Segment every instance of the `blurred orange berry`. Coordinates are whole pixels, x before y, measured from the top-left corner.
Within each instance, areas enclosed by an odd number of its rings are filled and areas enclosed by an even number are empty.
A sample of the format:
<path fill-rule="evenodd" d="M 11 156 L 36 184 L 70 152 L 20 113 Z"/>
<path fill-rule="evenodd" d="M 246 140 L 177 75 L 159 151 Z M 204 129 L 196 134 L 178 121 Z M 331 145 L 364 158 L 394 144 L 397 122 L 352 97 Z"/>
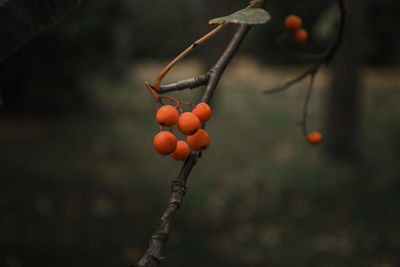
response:
<path fill-rule="evenodd" d="M 296 43 L 301 44 L 307 43 L 306 42 L 308 38 L 308 34 L 306 30 L 304 29 L 300 29 L 296 31 L 295 34 L 294 38 Z"/>
<path fill-rule="evenodd" d="M 308 134 L 307 139 L 310 144 L 318 145 L 322 143 L 322 135 L 318 132 L 312 132 Z"/>
<path fill-rule="evenodd" d="M 295 32 L 301 28 L 302 26 L 302 20 L 299 16 L 295 15 L 292 14 L 292 15 L 287 16 L 285 20 L 285 26 L 287 30 L 291 32 Z"/>

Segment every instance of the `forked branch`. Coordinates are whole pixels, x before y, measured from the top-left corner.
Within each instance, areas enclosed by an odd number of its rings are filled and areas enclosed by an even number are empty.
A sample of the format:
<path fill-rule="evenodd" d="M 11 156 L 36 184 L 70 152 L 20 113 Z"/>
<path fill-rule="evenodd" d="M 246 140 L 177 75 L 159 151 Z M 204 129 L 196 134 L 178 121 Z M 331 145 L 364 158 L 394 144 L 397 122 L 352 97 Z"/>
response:
<path fill-rule="evenodd" d="M 169 202 L 162 216 L 158 227 L 151 237 L 146 251 L 136 266 L 141 267 L 153 267 L 158 266 L 163 258 L 162 255 L 162 251 L 168 240 L 171 223 L 174 214 L 180 207 L 185 194 L 187 181 L 192 170 L 196 163 L 200 153 L 191 152 L 189 156 L 185 161 L 176 179 L 172 182 Z M 251 26 L 247 25 L 241 25 L 235 34 L 225 50 L 214 66 L 210 70 L 208 75 L 199 79 L 202 83 L 206 81 L 206 90 L 201 98 L 201 102 L 210 103 L 219 81 L 229 63 L 237 51 L 240 45 L 245 38 Z M 174 88 L 178 88 L 184 84 L 191 84 L 194 80 L 177 82 Z"/>
<path fill-rule="evenodd" d="M 160 89 L 159 94 L 162 94 L 174 91 L 183 90 L 188 88 L 193 89 L 203 85 L 206 85 L 208 82 L 210 77 L 210 73 L 208 72 L 204 74 L 203 74 L 184 80 L 183 80 L 173 83 L 161 86 Z"/>
<path fill-rule="evenodd" d="M 172 67 L 180 60 L 188 54 L 199 45 L 210 38 L 221 30 L 222 30 L 225 25 L 226 24 L 220 24 L 215 28 L 211 31 L 193 43 L 186 49 L 170 62 L 160 73 L 156 78 L 154 82 L 153 86 L 156 91 L 160 91 L 161 83 L 161 82 L 163 78 Z"/>
<path fill-rule="evenodd" d="M 322 65 L 327 65 L 329 64 L 339 48 L 343 37 L 346 20 L 346 10 L 344 0 L 337 0 L 340 12 L 340 20 L 338 32 L 336 37 L 332 43 L 329 47 L 319 58 L 312 66 L 299 75 L 280 86 L 276 88 L 270 89 L 263 91 L 264 96 L 265 95 L 287 90 L 293 85 L 298 83 L 308 76 L 314 75 L 319 69 Z"/>
<path fill-rule="evenodd" d="M 172 182 L 169 200 L 167 207 L 162 216 L 158 227 L 151 237 L 146 251 L 136 266 L 141 267 L 157 267 L 163 259 L 162 252 L 168 240 L 172 219 L 175 213 L 181 206 L 186 191 L 186 187 L 189 176 L 199 157 L 199 152 L 192 152 L 185 161 L 176 179 Z M 206 85 L 206 90 L 201 98 L 201 102 L 210 103 L 217 86 L 226 68 L 237 51 L 240 45 L 245 38 L 251 26 L 249 25 L 241 25 L 223 53 L 210 71 L 202 75 L 196 77 L 160 87 L 158 89 L 156 84 L 152 87 L 158 91 L 158 94 L 189 88 L 194 88 L 202 85 Z M 326 52 L 323 57 L 310 68 L 300 75 L 280 88 L 274 89 L 273 92 L 281 91 L 286 89 L 310 75 L 311 79 L 304 106 L 303 127 L 303 131 L 306 132 L 307 107 L 311 96 L 315 75 L 321 65 L 329 63 L 340 45 L 344 29 L 345 17 L 344 0 L 337 0 L 341 11 L 341 19 L 339 32 L 337 37 L 332 45 Z M 168 70 L 168 65 L 165 72 L 160 74 L 159 87 L 162 78 Z M 262 5 L 263 0 L 258 0 L 253 2 Z M 266 94 L 273 90 L 268 90 L 263 93 Z"/>
<path fill-rule="evenodd" d="M 303 108 L 303 117 L 299 124 L 302 126 L 302 131 L 305 136 L 307 135 L 307 126 L 308 108 L 310 101 L 314 84 L 315 76 L 319 69 L 323 65 L 328 65 L 338 50 L 342 41 L 343 36 L 345 27 L 346 15 L 346 11 L 345 7 L 344 0 L 337 0 L 339 6 L 340 14 L 340 20 L 339 29 L 336 37 L 330 46 L 319 58 L 311 67 L 307 69 L 302 73 L 279 87 L 263 91 L 263 95 L 284 91 L 288 89 L 295 84 L 300 82 L 307 77 L 310 76 L 310 81 L 305 100 Z"/>

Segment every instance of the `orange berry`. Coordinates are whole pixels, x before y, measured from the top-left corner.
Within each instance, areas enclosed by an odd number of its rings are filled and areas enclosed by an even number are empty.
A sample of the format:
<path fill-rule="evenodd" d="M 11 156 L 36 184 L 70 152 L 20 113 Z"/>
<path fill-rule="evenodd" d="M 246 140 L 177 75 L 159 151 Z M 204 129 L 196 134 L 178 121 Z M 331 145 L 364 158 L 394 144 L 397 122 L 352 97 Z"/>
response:
<path fill-rule="evenodd" d="M 175 107 L 174 107 L 170 105 L 165 105 L 158 109 L 156 116 L 157 121 L 161 126 L 170 127 L 176 124 L 178 120 L 179 116 L 178 112 Z"/>
<path fill-rule="evenodd" d="M 174 152 L 177 146 L 177 140 L 175 136 L 175 135 L 168 131 L 161 131 L 154 137 L 153 141 L 154 147 L 157 152 L 162 155 L 166 155 Z"/>
<path fill-rule="evenodd" d="M 210 144 L 210 137 L 208 133 L 204 130 L 203 129 L 199 129 L 196 134 L 187 137 L 188 144 L 191 149 L 195 151 L 200 152 L 208 148 Z"/>
<path fill-rule="evenodd" d="M 184 134 L 187 135 L 191 135 L 195 133 L 199 130 L 200 126 L 200 121 L 198 117 L 194 114 L 190 112 L 184 112 L 179 116 L 178 123 L 177 125 L 179 130 Z"/>
<path fill-rule="evenodd" d="M 188 144 L 184 141 L 178 141 L 177 144 L 177 146 L 174 152 L 171 154 L 170 155 L 173 159 L 178 160 L 184 160 L 189 156 L 190 150 Z"/>
<path fill-rule="evenodd" d="M 306 42 L 308 38 L 308 34 L 306 30 L 304 29 L 300 29 L 296 31 L 295 34 L 294 38 L 296 43 L 301 44 L 302 44 Z"/>
<path fill-rule="evenodd" d="M 212 112 L 210 106 L 206 103 L 203 102 L 196 105 L 196 107 L 191 111 L 196 115 L 197 115 L 201 123 L 203 123 L 209 120 L 212 114 Z"/>
<path fill-rule="evenodd" d="M 286 17 L 285 22 L 285 26 L 287 30 L 291 32 L 295 32 L 301 28 L 302 26 L 302 20 L 299 16 L 295 15 L 290 15 Z"/>
<path fill-rule="evenodd" d="M 322 143 L 322 135 L 320 133 L 316 132 L 312 132 L 308 134 L 307 139 L 310 144 L 318 145 Z"/>

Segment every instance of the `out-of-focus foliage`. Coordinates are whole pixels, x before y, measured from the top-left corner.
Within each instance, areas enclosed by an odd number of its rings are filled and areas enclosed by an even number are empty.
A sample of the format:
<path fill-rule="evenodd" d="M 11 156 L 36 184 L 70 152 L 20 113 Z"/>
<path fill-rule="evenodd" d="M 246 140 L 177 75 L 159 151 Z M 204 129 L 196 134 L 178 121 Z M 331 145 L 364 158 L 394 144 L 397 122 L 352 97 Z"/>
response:
<path fill-rule="evenodd" d="M 201 35 L 198 25 L 207 25 L 209 19 L 231 13 L 247 5 L 249 1 L 163 0 L 83 0 L 81 8 L 68 16 L 56 26 L 30 42 L 0 66 L 0 88 L 6 109 L 17 111 L 30 111 L 20 115 L 0 113 L 0 208 L 2 212 L 0 223 L 0 265 L 9 267 L 32 266 L 128 266 L 141 256 L 168 200 L 168 188 L 182 164 L 157 155 L 152 149 L 152 138 L 158 129 L 154 117 L 154 102 L 143 86 L 144 76 L 162 69 L 162 64 L 147 61 L 132 68 L 133 63 L 143 59 L 170 59 Z M 398 71 L 368 70 L 362 78 L 366 90 L 362 100 L 365 107 L 361 122 L 364 165 L 354 167 L 325 161 L 323 155 L 324 143 L 320 149 L 308 146 L 295 123 L 299 118 L 306 87 L 304 83 L 286 93 L 263 98 L 258 96 L 266 84 L 275 86 L 298 73 L 299 69 L 285 68 L 281 71 L 236 58 L 221 81 L 215 100 L 219 101 L 208 127 L 214 143 L 193 170 L 184 204 L 173 224 L 171 238 L 165 251 L 166 260 L 162 266 L 352 266 L 390 267 L 399 266 L 400 237 L 399 186 L 400 134 L 397 81 Z M 302 47 L 292 47 L 289 38 L 284 43 L 300 52 L 322 51 L 328 44 L 333 30 L 321 39 L 313 36 L 313 23 L 323 24 L 326 30 L 335 24 L 335 14 L 324 18 L 322 10 L 334 10 L 333 1 L 305 0 L 270 0 L 265 7 L 272 17 L 270 24 L 254 27 L 240 52 L 252 55 L 261 63 L 287 64 L 300 63 L 284 55 L 274 42 L 275 38 L 286 32 L 282 23 L 287 14 L 296 13 L 303 17 L 305 27 L 311 31 L 310 43 Z M 370 41 L 366 44 L 367 63 L 377 65 L 396 65 L 399 60 L 398 41 L 397 0 L 374 1 L 370 8 L 367 32 Z M 310 127 L 320 130 L 324 109 L 322 104 L 328 85 L 328 78 L 319 74 L 310 112 Z M 211 55 L 216 38 L 196 50 L 193 55 Z M 195 102 L 195 91 L 179 92 L 179 99 Z M 215 9 L 204 2 L 219 5 L 224 1 L 228 10 L 208 16 Z M 199 69 L 181 64 L 189 74 Z M 51 117 L 58 110 L 66 114 Z M 41 116 L 31 110 L 47 112 Z"/>
<path fill-rule="evenodd" d="M 367 84 L 365 95 L 365 112 L 362 118 L 363 150 L 367 164 L 354 168 L 344 164 L 328 162 L 323 156 L 324 143 L 319 147 L 309 146 L 297 125 L 307 84 L 299 84 L 296 90 L 267 97 L 258 97 L 263 83 L 276 86 L 299 70 L 280 70 L 258 66 L 252 61 L 236 59 L 236 63 L 230 66 L 217 91 L 222 94 L 212 118 L 207 125 L 213 143 L 198 162 L 191 175 L 183 205 L 173 220 L 170 239 L 164 251 L 165 260 L 161 266 L 260 267 L 264 266 L 285 267 L 289 266 L 308 267 L 392 267 L 399 266 L 400 237 L 399 190 L 400 132 L 399 115 L 398 72 L 381 73 L 375 70 L 366 73 L 362 80 Z M 1 266 L 88 267 L 130 266 L 143 254 L 147 242 L 167 204 L 170 184 L 183 164 L 157 154 L 152 147 L 152 138 L 158 131 L 153 100 L 141 83 L 102 83 L 95 81 L 96 95 L 101 111 L 70 114 L 53 118 L 29 115 L 0 117 L 0 161 L 1 167 L 0 190 L 0 258 Z M 317 80 L 318 86 L 311 105 L 309 126 L 313 129 L 321 129 L 320 121 L 324 108 L 323 102 L 330 79 L 322 72 Z M 195 103 L 194 91 L 184 91 L 171 96 Z M 149 71 L 144 64 L 133 72 Z M 186 69 L 192 68 L 182 62 Z"/>
<path fill-rule="evenodd" d="M 33 107 L 38 110 L 57 107 L 62 110 L 68 107 L 81 106 L 90 101 L 90 78 L 93 73 L 102 72 L 114 78 L 120 78 L 125 72 L 130 63 L 140 58 L 171 58 L 205 32 L 197 32 L 199 24 L 205 23 L 213 17 L 206 15 L 214 6 L 207 6 L 201 0 L 183 1 L 174 0 L 164 1 L 159 0 L 151 1 L 127 0 L 106 1 L 102 0 L 85 0 L 79 9 L 68 16 L 60 23 L 24 46 L 19 52 L 0 65 L 0 80 L 1 96 L 6 99 L 6 107 L 23 108 Z M 276 38 L 286 33 L 283 25 L 284 17 L 293 12 L 303 17 L 304 27 L 314 33 L 314 23 L 318 22 L 316 26 L 326 21 L 321 15 L 326 8 L 335 9 L 334 1 L 322 1 L 308 0 L 300 1 L 284 0 L 282 1 L 268 1 L 265 7 L 272 17 L 269 24 L 255 27 L 246 41 L 241 51 L 250 54 L 267 63 L 302 63 L 287 57 L 276 44 Z M 367 29 L 367 44 L 360 43 L 360 49 L 367 50 L 366 63 L 378 65 L 396 65 L 400 58 L 399 49 L 400 36 L 395 34 L 398 24 L 396 11 L 400 4 L 394 0 L 385 0 L 384 3 L 375 0 L 370 4 Z M 290 49 L 298 50 L 302 52 L 321 52 L 329 43 L 330 36 L 325 36 L 325 41 L 320 41 L 320 37 L 311 35 L 310 42 L 305 46 L 299 47 L 294 45 L 290 38 L 284 39 L 283 45 Z M 247 1 L 233 0 L 221 15 L 233 12 L 247 5 Z M 327 17 L 326 28 L 335 28 L 334 19 Z M 200 55 L 208 55 L 203 51 Z"/>

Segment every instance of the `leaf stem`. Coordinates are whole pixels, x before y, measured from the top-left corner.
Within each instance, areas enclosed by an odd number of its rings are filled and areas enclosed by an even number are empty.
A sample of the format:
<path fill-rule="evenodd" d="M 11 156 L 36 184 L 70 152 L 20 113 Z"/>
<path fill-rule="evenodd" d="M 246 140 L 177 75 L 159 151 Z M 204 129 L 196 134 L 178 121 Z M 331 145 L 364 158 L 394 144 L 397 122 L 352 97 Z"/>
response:
<path fill-rule="evenodd" d="M 153 87 L 156 91 L 160 91 L 161 82 L 163 78 L 172 67 L 180 60 L 188 54 L 199 45 L 210 38 L 221 30 L 225 25 L 226 24 L 221 24 L 215 28 L 211 31 L 193 43 L 169 63 L 160 73 L 156 78 L 154 82 Z"/>

